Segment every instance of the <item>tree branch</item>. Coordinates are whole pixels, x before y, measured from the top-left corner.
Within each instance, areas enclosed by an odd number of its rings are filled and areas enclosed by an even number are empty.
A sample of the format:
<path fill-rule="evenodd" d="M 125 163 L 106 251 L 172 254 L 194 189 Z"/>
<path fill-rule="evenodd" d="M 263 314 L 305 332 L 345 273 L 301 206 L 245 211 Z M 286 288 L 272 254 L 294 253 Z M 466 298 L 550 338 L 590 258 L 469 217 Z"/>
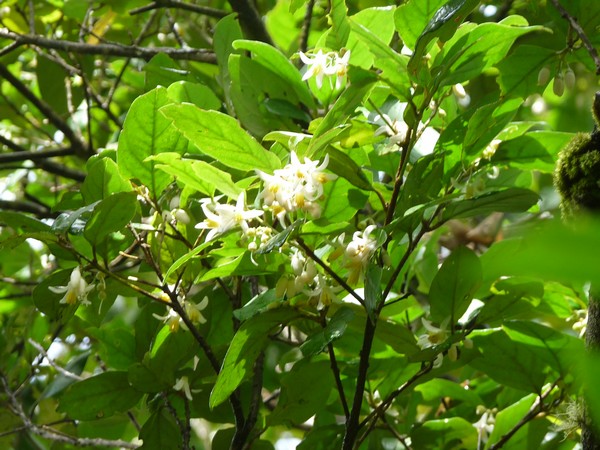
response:
<path fill-rule="evenodd" d="M 35 106 L 56 128 L 62 132 L 76 150 L 83 153 L 87 153 L 87 147 L 63 119 L 43 100 L 39 98 L 22 82 L 10 72 L 7 67 L 0 63 L 0 76 L 7 80 L 15 89 Z M 0 29 L 0 38 L 4 32 Z"/>
<path fill-rule="evenodd" d="M 54 49 L 72 53 L 137 58 L 148 60 L 160 53 L 166 54 L 173 59 L 203 62 L 212 64 L 216 64 L 216 55 L 211 51 L 204 49 L 186 48 L 188 49 L 176 49 L 169 47 L 158 47 L 150 48 L 135 46 L 129 46 L 109 43 L 97 44 L 89 44 L 64 40 L 57 40 L 35 35 L 22 35 L 9 31 L 0 29 L 0 38 L 10 39 L 22 45 L 29 44 L 48 49 Z"/>
<path fill-rule="evenodd" d="M 66 148 L 62 148 L 40 151 L 15 151 L 11 153 L 0 153 L 0 164 L 16 162 L 20 162 L 28 160 L 34 161 L 41 160 L 52 157 L 74 155 L 75 151 L 71 146 Z M 5 139 L 0 136 L 0 143 L 12 149 L 5 141 Z"/>
<path fill-rule="evenodd" d="M 563 18 L 568 21 L 570 25 L 577 34 L 585 47 L 592 58 L 596 67 L 596 75 L 600 75 L 600 57 L 597 50 L 594 47 L 583 29 L 579 24 L 576 18 L 571 15 L 559 2 L 558 0 L 550 0 L 554 6 L 558 11 Z"/>
<path fill-rule="evenodd" d="M 171 8 L 185 10 L 211 17 L 218 18 L 222 18 L 229 14 L 225 11 L 214 8 L 197 5 L 175 0 L 163 0 L 161 1 L 155 1 L 144 6 L 130 10 L 128 14 L 133 15 L 160 8 Z"/>
<path fill-rule="evenodd" d="M 16 200 L 12 201 L 6 200 L 0 200 L 0 210 L 8 210 L 20 212 L 33 214 L 40 218 L 50 218 L 57 217 L 58 214 L 53 213 L 49 210 L 35 203 L 23 201 Z"/>
<path fill-rule="evenodd" d="M 300 40 L 299 50 L 306 53 L 308 46 L 308 42 L 310 31 L 310 26 L 311 24 L 315 0 L 310 0 L 306 6 L 306 12 L 304 17 L 301 31 Z"/>
<path fill-rule="evenodd" d="M 93 446 L 97 446 L 113 448 L 120 448 L 135 449 L 139 447 L 131 442 L 120 440 L 111 440 L 100 438 L 82 438 L 68 435 L 44 425 L 39 426 L 31 421 L 23 409 L 15 394 L 10 388 L 7 380 L 4 374 L 0 374 L 0 379 L 7 397 L 10 410 L 23 422 L 24 428 L 29 432 L 46 439 L 56 442 L 60 442 L 80 447 Z"/>
<path fill-rule="evenodd" d="M 248 0 L 229 0 L 229 3 L 234 11 L 238 14 L 240 24 L 248 38 L 264 42 L 271 45 L 274 45 L 272 40 L 266 29 L 265 25 L 253 4 Z"/>

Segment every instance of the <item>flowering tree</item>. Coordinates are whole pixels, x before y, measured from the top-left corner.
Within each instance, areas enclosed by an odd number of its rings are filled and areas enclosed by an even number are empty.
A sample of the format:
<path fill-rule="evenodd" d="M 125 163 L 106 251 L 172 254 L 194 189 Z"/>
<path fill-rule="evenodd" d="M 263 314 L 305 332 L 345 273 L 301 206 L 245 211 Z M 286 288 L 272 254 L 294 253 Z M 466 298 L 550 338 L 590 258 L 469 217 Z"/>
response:
<path fill-rule="evenodd" d="M 0 343 L 0 440 L 3 448 L 70 448 L 79 446 L 156 449 L 358 449 L 576 449 L 581 427 L 593 437 L 600 412 L 600 388 L 593 383 L 600 361 L 583 344 L 590 283 L 598 282 L 599 224 L 586 216 L 562 226 L 553 176 L 555 162 L 576 131 L 592 131 L 590 108 L 600 67 L 600 2 L 438 0 L 394 2 L 360 0 L 248 2 L 9 0 L 0 9 L 0 168 L 3 172 L 0 205 Z M 598 189 L 596 171 L 585 189 Z"/>

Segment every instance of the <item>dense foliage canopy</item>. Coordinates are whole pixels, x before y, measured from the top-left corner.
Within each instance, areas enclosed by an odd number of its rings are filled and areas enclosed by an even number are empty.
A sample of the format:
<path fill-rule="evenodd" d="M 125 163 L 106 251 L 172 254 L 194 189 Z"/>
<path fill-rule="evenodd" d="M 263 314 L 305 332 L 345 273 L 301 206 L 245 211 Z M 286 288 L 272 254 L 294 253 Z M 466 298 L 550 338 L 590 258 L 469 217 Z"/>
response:
<path fill-rule="evenodd" d="M 600 71 L 600 2 L 581 0 L 461 0 L 351 1 L 3 0 L 0 13 L 0 447 L 20 449 L 76 448 L 211 449 L 462 449 L 577 449 L 581 425 L 600 416 L 600 387 L 586 382 L 600 369 L 600 361 L 586 353 L 583 338 L 590 285 L 599 281 L 600 224 L 584 216 L 563 225 L 552 174 L 559 154 L 577 132 L 590 132 L 594 125 L 590 110 Z"/>

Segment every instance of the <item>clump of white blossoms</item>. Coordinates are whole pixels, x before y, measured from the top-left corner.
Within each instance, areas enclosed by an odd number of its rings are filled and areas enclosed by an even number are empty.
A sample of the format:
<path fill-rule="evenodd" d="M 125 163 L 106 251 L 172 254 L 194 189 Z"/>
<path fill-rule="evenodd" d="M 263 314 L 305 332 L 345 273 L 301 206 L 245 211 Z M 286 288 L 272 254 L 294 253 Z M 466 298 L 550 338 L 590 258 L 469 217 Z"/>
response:
<path fill-rule="evenodd" d="M 352 285 L 357 283 L 360 279 L 367 265 L 370 258 L 378 246 L 377 240 L 372 232 L 377 228 L 374 224 L 366 227 L 363 231 L 358 231 L 354 233 L 351 241 L 346 247 L 344 252 L 345 262 L 345 266 L 349 269 L 348 280 L 348 284 Z M 340 241 L 343 241 L 343 236 L 341 236 Z"/>
<path fill-rule="evenodd" d="M 484 407 L 485 406 L 479 405 L 476 410 L 477 414 L 482 414 L 479 420 L 472 425 L 477 429 L 479 442 L 485 444 L 488 440 L 489 436 L 492 432 L 494 428 L 495 424 L 495 417 L 496 409 L 489 410 Z"/>
<path fill-rule="evenodd" d="M 195 226 L 195 228 L 209 230 L 204 241 L 209 241 L 214 237 L 236 227 L 240 227 L 245 234 L 249 228 L 248 221 L 261 216 L 264 211 L 256 210 L 247 210 L 245 204 L 245 193 L 241 192 L 235 205 L 216 203 L 210 199 L 203 199 L 201 207 L 205 215 L 206 219 Z"/>
<path fill-rule="evenodd" d="M 194 325 L 206 323 L 207 319 L 203 316 L 202 312 L 208 304 L 208 298 L 206 295 L 201 302 L 196 304 L 184 299 L 182 295 L 179 300 L 187 316 Z M 153 314 L 154 318 L 161 320 L 167 324 L 171 332 L 175 332 L 179 330 L 180 327 L 187 331 L 189 330 L 186 324 L 177 312 L 170 306 L 168 306 L 168 312 L 163 317 L 157 314 Z M 165 295 L 165 300 L 169 300 L 168 296 Z"/>
<path fill-rule="evenodd" d="M 272 175 L 257 170 L 257 174 L 264 181 L 264 188 L 260 195 L 265 205 L 273 214 L 281 224 L 285 224 L 286 215 L 299 210 L 309 213 L 313 218 L 318 218 L 321 213 L 321 208 L 317 201 L 323 194 L 323 187 L 326 182 L 336 179 L 338 177 L 324 172 L 330 159 L 327 154 L 321 164 L 317 161 L 313 161 L 306 157 L 302 163 L 294 151 L 290 155 L 290 162 L 284 168 L 275 170 Z"/>
<path fill-rule="evenodd" d="M 322 87 L 324 77 L 336 76 L 335 89 L 339 89 L 348 71 L 348 65 L 351 52 L 347 50 L 340 53 L 336 52 L 329 52 L 325 53 L 321 50 L 316 51 L 318 52 L 308 55 L 299 51 L 300 60 L 308 67 L 301 80 L 307 80 L 314 77 L 318 88 Z"/>
<path fill-rule="evenodd" d="M 88 293 L 95 287 L 93 284 L 89 285 L 81 275 L 80 267 L 76 266 L 71 273 L 69 283 L 65 286 L 61 286 L 49 287 L 49 290 L 54 293 L 60 294 L 64 293 L 65 294 L 59 303 L 70 305 L 76 304 L 78 300 L 84 305 L 88 305 L 92 303 L 87 298 Z"/>

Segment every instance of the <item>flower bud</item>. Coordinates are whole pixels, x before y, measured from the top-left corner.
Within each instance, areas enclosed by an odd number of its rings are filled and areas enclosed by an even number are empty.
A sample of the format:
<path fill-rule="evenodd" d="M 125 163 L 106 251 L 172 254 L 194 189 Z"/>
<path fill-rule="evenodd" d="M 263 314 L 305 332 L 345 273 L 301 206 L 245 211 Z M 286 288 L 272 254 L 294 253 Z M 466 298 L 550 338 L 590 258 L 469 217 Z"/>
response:
<path fill-rule="evenodd" d="M 564 75 L 564 79 L 567 89 L 572 90 L 575 86 L 576 81 L 576 77 L 574 71 L 570 68 L 569 68 L 565 71 Z"/>
<path fill-rule="evenodd" d="M 454 94 L 457 98 L 461 99 L 466 98 L 467 94 L 462 84 L 459 83 L 452 86 L 452 90 Z"/>
<path fill-rule="evenodd" d="M 554 78 L 553 87 L 553 91 L 556 96 L 560 97 L 563 95 L 564 91 L 564 81 L 562 77 L 562 74 L 556 74 L 558 75 Z"/>
<path fill-rule="evenodd" d="M 541 68 L 538 74 L 538 80 L 537 84 L 540 86 L 544 86 L 549 82 L 551 73 L 549 67 L 545 66 Z"/>

